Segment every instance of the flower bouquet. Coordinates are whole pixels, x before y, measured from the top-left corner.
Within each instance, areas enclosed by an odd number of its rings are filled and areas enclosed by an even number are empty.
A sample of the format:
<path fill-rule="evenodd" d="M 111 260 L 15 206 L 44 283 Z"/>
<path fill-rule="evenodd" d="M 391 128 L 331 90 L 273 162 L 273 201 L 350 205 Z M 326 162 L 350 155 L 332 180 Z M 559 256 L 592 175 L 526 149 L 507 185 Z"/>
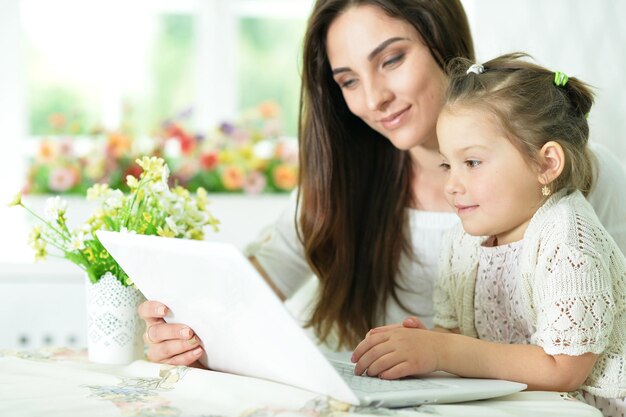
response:
<path fill-rule="evenodd" d="M 138 178 L 131 175 L 127 176 L 128 195 L 105 184 L 94 185 L 87 190 L 87 199 L 99 201 L 100 205 L 83 225 L 72 230 L 68 226 L 66 216 L 67 204 L 58 196 L 48 199 L 43 217 L 33 211 L 22 202 L 21 194 L 17 195 L 9 205 L 23 207 L 42 222 L 30 232 L 29 242 L 35 251 L 35 259 L 43 259 L 52 254 L 69 260 L 83 269 L 87 274 L 88 332 L 89 358 L 93 361 L 105 363 L 126 363 L 141 356 L 144 347 L 141 342 L 142 324 L 137 315 L 136 308 L 144 299 L 132 284 L 132 280 L 120 267 L 98 240 L 95 231 L 104 230 L 177 238 L 203 239 L 205 225 L 217 230 L 218 222 L 207 209 L 208 199 L 206 191 L 200 187 L 194 197 L 180 185 L 171 189 L 168 185 L 169 169 L 162 159 L 154 157 L 144 157 L 135 161 L 143 170 Z"/>

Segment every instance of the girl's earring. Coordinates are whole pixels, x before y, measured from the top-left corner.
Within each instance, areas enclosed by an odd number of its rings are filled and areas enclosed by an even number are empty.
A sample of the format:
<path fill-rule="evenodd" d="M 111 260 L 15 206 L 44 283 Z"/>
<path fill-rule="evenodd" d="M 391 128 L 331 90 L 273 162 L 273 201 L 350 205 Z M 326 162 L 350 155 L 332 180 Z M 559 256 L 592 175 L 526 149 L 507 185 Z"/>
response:
<path fill-rule="evenodd" d="M 549 196 L 551 193 L 551 189 L 546 185 L 544 185 L 541 190 L 543 196 Z"/>

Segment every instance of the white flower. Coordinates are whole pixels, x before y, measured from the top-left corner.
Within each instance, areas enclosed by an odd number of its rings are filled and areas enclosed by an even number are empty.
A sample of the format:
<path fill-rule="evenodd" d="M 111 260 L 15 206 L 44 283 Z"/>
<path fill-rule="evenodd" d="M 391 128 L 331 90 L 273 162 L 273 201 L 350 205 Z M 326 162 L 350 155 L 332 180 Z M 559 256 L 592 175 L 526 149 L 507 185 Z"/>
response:
<path fill-rule="evenodd" d="M 86 235 L 81 232 L 80 232 L 71 236 L 70 246 L 70 250 L 72 251 L 81 250 L 85 249 L 85 243 Z"/>
<path fill-rule="evenodd" d="M 132 230 L 129 230 L 127 227 L 123 226 L 120 229 L 120 233 L 136 234 L 136 231 Z"/>
<path fill-rule="evenodd" d="M 139 182 L 135 176 L 131 175 L 127 175 L 126 180 L 127 186 L 132 190 L 136 189 L 138 187 L 139 183 Z"/>
<path fill-rule="evenodd" d="M 28 243 L 32 246 L 34 246 L 35 242 L 41 239 L 43 233 L 43 229 L 41 225 L 35 225 L 31 230 L 28 237 Z"/>
<path fill-rule="evenodd" d="M 61 216 L 65 214 L 67 209 L 67 203 L 58 196 L 47 199 L 45 205 L 44 214 L 47 220 L 51 220 L 52 221 L 56 220 Z"/>
<path fill-rule="evenodd" d="M 153 183 L 150 184 L 150 189 L 153 193 L 157 194 L 161 194 L 165 193 L 168 189 L 168 185 L 167 184 L 160 181 L 159 182 Z"/>
<path fill-rule="evenodd" d="M 168 180 L 170 173 L 170 171 L 168 165 L 163 165 L 163 167 L 161 173 L 161 180 L 167 187 L 168 185 Z"/>
<path fill-rule="evenodd" d="M 185 233 L 185 229 L 184 225 L 178 225 L 176 221 L 172 216 L 168 216 L 165 220 L 166 224 L 171 231 L 177 236 Z"/>
<path fill-rule="evenodd" d="M 109 188 L 108 184 L 95 184 L 87 190 L 87 200 L 92 201 L 92 200 L 96 200 L 106 195 L 106 194 L 109 189 Z"/>
<path fill-rule="evenodd" d="M 107 208 L 114 209 L 122 207 L 122 206 L 124 202 L 124 195 L 120 190 L 116 189 L 117 190 L 112 190 L 108 193 L 107 198 L 104 203 Z"/>

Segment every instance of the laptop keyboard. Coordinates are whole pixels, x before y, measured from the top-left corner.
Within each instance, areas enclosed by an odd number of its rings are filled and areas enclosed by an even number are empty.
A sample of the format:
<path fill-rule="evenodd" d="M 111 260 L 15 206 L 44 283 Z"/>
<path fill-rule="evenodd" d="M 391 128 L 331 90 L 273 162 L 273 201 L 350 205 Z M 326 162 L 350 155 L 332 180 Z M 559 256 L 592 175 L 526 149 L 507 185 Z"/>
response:
<path fill-rule="evenodd" d="M 335 361 L 331 360 L 332 365 L 353 390 L 367 393 L 396 391 L 400 390 L 425 389 L 434 389 L 448 387 L 446 385 L 414 378 L 397 380 L 384 380 L 376 377 L 360 376 L 354 375 L 354 365 L 347 363 Z"/>

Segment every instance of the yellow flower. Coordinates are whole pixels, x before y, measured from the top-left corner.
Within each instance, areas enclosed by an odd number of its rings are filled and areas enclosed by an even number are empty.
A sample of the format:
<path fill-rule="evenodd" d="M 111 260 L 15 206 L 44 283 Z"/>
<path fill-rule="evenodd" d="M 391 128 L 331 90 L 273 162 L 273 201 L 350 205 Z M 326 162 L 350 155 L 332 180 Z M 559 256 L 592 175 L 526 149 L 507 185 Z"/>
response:
<path fill-rule="evenodd" d="M 35 239 L 31 244 L 31 245 L 35 251 L 35 260 L 37 261 L 44 260 L 47 256 L 47 248 L 46 250 L 47 243 L 42 239 Z"/>
<path fill-rule="evenodd" d="M 247 160 L 251 159 L 254 157 L 254 153 L 252 147 L 249 145 L 247 145 L 240 148 L 240 153 L 243 158 Z"/>
<path fill-rule="evenodd" d="M 8 204 L 9 207 L 17 206 L 21 206 L 22 204 L 22 200 L 21 202 L 22 197 L 22 193 L 20 192 L 18 192 Z"/>
<path fill-rule="evenodd" d="M 157 234 L 160 236 L 164 237 L 168 237 L 172 238 L 176 236 L 175 232 L 170 229 L 166 226 L 167 227 L 163 228 L 159 226 L 157 229 Z"/>
<path fill-rule="evenodd" d="M 165 164 L 164 160 L 162 158 L 145 156 L 140 159 L 137 159 L 136 162 L 145 172 L 150 173 L 160 173 L 163 168 Z"/>
<path fill-rule="evenodd" d="M 96 259 L 96 258 L 91 247 L 87 247 L 85 251 L 85 252 L 87 255 L 87 259 L 91 262 L 93 263 Z"/>
<path fill-rule="evenodd" d="M 189 198 L 190 194 L 188 190 L 185 188 L 181 186 L 176 186 L 173 190 L 173 191 L 176 195 L 185 199 Z"/>
<path fill-rule="evenodd" d="M 208 212 L 207 207 L 210 203 L 210 200 L 209 200 L 207 191 L 202 187 L 198 187 L 196 191 L 196 200 L 197 208 L 202 211 L 206 212 L 211 216 Z"/>
<path fill-rule="evenodd" d="M 202 230 L 196 229 L 192 229 L 188 231 L 188 235 L 189 239 L 198 240 L 203 240 L 204 236 L 204 234 Z"/>
<path fill-rule="evenodd" d="M 224 164 L 228 164 L 233 162 L 235 158 L 233 152 L 229 150 L 224 150 L 220 151 L 218 156 L 219 162 Z"/>
<path fill-rule="evenodd" d="M 45 260 L 47 256 L 47 251 L 45 247 L 41 247 L 43 248 L 36 248 L 35 255 L 35 261 L 38 261 Z"/>
<path fill-rule="evenodd" d="M 267 160 L 254 156 L 253 155 L 249 161 L 249 169 L 252 171 L 262 171 L 266 168 L 267 164 Z"/>

